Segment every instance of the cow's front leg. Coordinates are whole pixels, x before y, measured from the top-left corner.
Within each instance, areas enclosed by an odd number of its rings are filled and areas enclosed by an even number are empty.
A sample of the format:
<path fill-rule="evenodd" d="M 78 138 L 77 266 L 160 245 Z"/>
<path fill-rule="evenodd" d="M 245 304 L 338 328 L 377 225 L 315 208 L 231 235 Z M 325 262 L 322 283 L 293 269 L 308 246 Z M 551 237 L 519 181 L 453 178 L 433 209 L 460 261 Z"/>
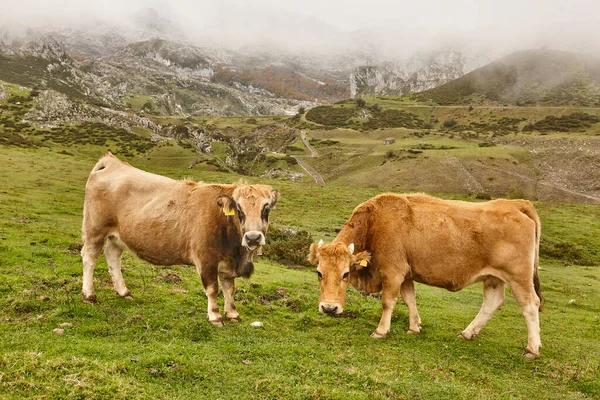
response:
<path fill-rule="evenodd" d="M 216 267 L 212 270 L 205 267 L 198 267 L 197 265 L 208 301 L 207 311 L 209 322 L 215 326 L 223 327 L 224 326 L 222 317 L 221 316 L 217 301 L 218 289 L 218 284 L 217 271 Z"/>
<path fill-rule="evenodd" d="M 371 337 L 376 338 L 385 338 L 390 330 L 392 313 L 398 297 L 403 279 L 398 277 L 390 279 L 383 279 L 382 306 L 382 314 L 378 328 L 371 334 Z"/>
<path fill-rule="evenodd" d="M 220 274 L 220 279 L 223 290 L 224 298 L 224 302 L 225 316 L 226 318 L 235 322 L 241 322 L 241 319 L 235 307 L 234 299 L 235 285 L 234 278 L 227 278 L 221 275 Z"/>

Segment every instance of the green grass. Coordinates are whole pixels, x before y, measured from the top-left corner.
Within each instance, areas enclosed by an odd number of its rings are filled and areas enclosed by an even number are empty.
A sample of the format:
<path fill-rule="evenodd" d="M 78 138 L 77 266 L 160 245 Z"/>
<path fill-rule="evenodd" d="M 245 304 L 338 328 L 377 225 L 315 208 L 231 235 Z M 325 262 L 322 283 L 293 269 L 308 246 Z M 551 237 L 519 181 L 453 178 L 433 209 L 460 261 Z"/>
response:
<path fill-rule="evenodd" d="M 256 266 L 256 273 L 249 281 L 237 280 L 236 300 L 243 322 L 218 329 L 206 322 L 206 299 L 193 266 L 156 267 L 124 255 L 125 278 L 135 300 L 121 300 L 115 294 L 102 256 L 96 269 L 95 284 L 100 304 L 83 304 L 80 299 L 81 263 L 78 250 L 85 179 L 102 151 L 92 146 L 68 149 L 78 156 L 60 155 L 60 144 L 34 149 L 0 145 L 0 397 L 5 398 L 361 398 L 470 398 L 576 399 L 600 397 L 600 295 L 597 290 L 600 272 L 596 264 L 600 257 L 600 212 L 598 206 L 538 203 L 545 238 L 551 242 L 567 242 L 583 254 L 578 265 L 567 259 L 543 257 L 540 275 L 547 304 L 541 318 L 543 348 L 540 360 L 526 361 L 520 354 L 526 343 L 526 327 L 518 306 L 509 294 L 506 302 L 477 339 L 467 343 L 456 336 L 476 314 L 481 303 L 481 286 L 474 286 L 456 294 L 418 284 L 418 306 L 425 327 L 421 336 L 406 335 L 407 313 L 402 303 L 395 310 L 390 337 L 381 341 L 369 338 L 381 315 L 380 300 L 349 290 L 346 307 L 351 318 L 332 318 L 317 312 L 318 286 L 313 269 L 290 269 L 263 256 Z M 382 189 L 330 184 L 324 186 L 254 178 L 250 181 L 269 183 L 280 189 L 282 197 L 271 217 L 273 225 L 308 230 L 315 238 L 330 241 L 357 204 L 379 193 Z M 233 182 L 240 176 L 201 169 L 184 169 L 187 150 L 177 145 L 159 147 L 147 156 L 129 158 L 130 163 L 174 178 L 191 177 L 208 181 Z M 53 334 L 52 330 L 65 321 L 72 324 L 61 337 Z M 183 281 L 171 284 L 163 278 L 169 273 L 177 273 Z M 252 320 L 265 323 L 260 329 L 250 326 Z"/>
<path fill-rule="evenodd" d="M 137 111 L 144 109 L 144 111 L 152 111 L 153 107 L 152 102 L 152 97 L 145 95 L 138 95 L 130 94 L 125 96 L 125 101 L 128 106 L 134 110 Z"/>
<path fill-rule="evenodd" d="M 518 125 L 545 120 L 548 115 L 567 116 L 580 111 L 600 116 L 598 109 L 484 108 L 413 106 L 393 98 L 367 98 L 367 106 L 402 111 L 391 115 L 434 124 L 434 130 L 389 126 L 395 119 L 385 119 L 385 128 L 365 131 L 308 124 L 307 133 L 320 156 L 303 158 L 327 178 L 323 187 L 306 177 L 297 183 L 231 174 L 223 164 L 235 139 L 252 139 L 255 132 L 268 149 L 251 168 L 258 175 L 266 169 L 302 170 L 278 148 L 304 147 L 282 118 L 153 118 L 159 123 L 202 127 L 223 136 L 212 144 L 213 155 L 198 154 L 189 140 L 150 142 L 150 131 L 134 127 L 134 134 L 98 124 L 78 124 L 45 130 L 24 124 L 20 118 L 33 103 L 28 92 L 13 92 L 0 106 L 0 398 L 441 398 L 501 398 L 578 399 L 600 397 L 600 293 L 600 207 L 594 205 L 535 202 L 543 223 L 541 281 L 547 304 L 542 316 L 542 359 L 527 362 L 520 354 L 526 343 L 526 326 L 512 295 L 475 341 L 466 342 L 456 336 L 476 315 L 482 300 L 479 284 L 456 294 L 418 284 L 417 299 L 424 326 L 421 336 L 405 335 L 408 325 L 406 308 L 398 303 L 389 337 L 381 342 L 368 337 L 379 321 L 382 303 L 374 296 L 365 297 L 350 288 L 346 303 L 347 318 L 332 318 L 317 312 L 318 287 L 313 268 L 298 267 L 298 253 L 282 264 L 265 254 L 256 264 L 256 274 L 249 280 L 237 280 L 236 302 L 244 322 L 215 329 L 206 320 L 206 296 L 193 266 L 155 267 L 125 253 L 124 276 L 135 300 L 121 300 L 114 294 L 104 258 L 100 257 L 95 276 L 99 305 L 81 303 L 80 229 L 85 181 L 92 166 L 107 149 L 123 151 L 120 157 L 133 165 L 166 176 L 227 183 L 243 180 L 274 185 L 282 196 L 271 216 L 273 227 L 306 231 L 316 240 L 332 241 L 356 205 L 383 191 L 423 190 L 449 198 L 466 198 L 448 160 L 457 160 L 483 183 L 497 186 L 501 196 L 514 186 L 513 195 L 528 189 L 506 171 L 526 174 L 535 169 L 537 155 L 518 143 L 530 140 L 539 143 L 584 140 L 592 151 L 599 123 L 573 133 L 509 133 L 494 147 L 479 147 L 493 138 L 490 126 Z M 455 119 L 458 127 L 486 124 L 479 130 L 440 129 L 445 119 Z M 72 323 L 61 337 L 51 332 L 63 322 Z M 348 126 L 361 127 L 369 118 L 356 117 Z M 165 275 L 178 274 L 183 281 L 170 284 Z M 284 260 L 285 242 L 279 245 L 277 259 Z M 387 147 L 380 140 L 394 136 L 397 142 Z M 252 320 L 264 322 L 262 329 L 249 326 Z M 272 229 L 273 240 L 283 231 Z M 297 246 L 306 246 L 303 235 Z"/>

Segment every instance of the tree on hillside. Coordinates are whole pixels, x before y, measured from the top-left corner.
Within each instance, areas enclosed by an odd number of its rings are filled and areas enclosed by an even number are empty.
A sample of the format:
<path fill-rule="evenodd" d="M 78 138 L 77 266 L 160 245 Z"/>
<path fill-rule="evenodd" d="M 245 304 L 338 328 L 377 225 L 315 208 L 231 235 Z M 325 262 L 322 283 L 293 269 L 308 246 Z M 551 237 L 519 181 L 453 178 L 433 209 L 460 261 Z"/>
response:
<path fill-rule="evenodd" d="M 364 108 L 366 106 L 366 102 L 365 100 L 361 98 L 357 98 L 355 101 L 356 105 L 360 108 Z"/>
<path fill-rule="evenodd" d="M 306 110 L 304 106 L 300 106 L 298 109 L 298 114 L 305 114 Z"/>

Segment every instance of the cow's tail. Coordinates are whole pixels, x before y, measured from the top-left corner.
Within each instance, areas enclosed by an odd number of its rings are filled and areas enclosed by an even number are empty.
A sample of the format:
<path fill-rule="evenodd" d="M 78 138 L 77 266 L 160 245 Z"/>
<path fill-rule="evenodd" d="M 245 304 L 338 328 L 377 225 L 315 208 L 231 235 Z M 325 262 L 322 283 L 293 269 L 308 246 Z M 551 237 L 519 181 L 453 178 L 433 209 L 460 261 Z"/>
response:
<path fill-rule="evenodd" d="M 112 163 L 116 162 L 121 163 L 119 159 L 112 154 L 111 152 L 107 152 L 96 164 L 93 168 L 91 172 L 92 173 L 93 173 L 104 170 L 106 167 Z"/>
<path fill-rule="evenodd" d="M 534 253 L 535 251 L 533 270 L 533 281 L 534 289 L 540 301 L 539 311 L 543 311 L 544 298 L 542 293 L 541 288 L 538 271 L 539 267 L 539 252 L 541 233 L 541 222 L 537 213 L 531 203 L 529 203 L 528 206 L 523 209 L 523 213 L 527 215 L 530 219 L 534 221 L 535 225 L 535 246 Z"/>

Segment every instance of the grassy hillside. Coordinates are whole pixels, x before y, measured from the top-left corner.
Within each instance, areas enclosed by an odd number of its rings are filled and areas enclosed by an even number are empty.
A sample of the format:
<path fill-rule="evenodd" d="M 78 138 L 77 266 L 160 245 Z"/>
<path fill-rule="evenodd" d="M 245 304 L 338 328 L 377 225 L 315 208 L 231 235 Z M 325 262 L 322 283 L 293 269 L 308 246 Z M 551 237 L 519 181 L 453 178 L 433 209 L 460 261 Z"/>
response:
<path fill-rule="evenodd" d="M 600 207 L 581 203 L 599 196 L 597 158 L 600 148 L 600 110 L 581 108 L 413 107 L 396 98 L 366 99 L 364 107 L 348 102 L 293 118 L 154 118 L 154 122 L 169 126 L 180 139 L 151 140 L 150 131 L 141 127 L 127 130 L 90 122 L 43 128 L 23 122 L 23 117 L 36 102 L 36 92 L 4 83 L 0 87 L 0 241 L 0 398 L 88 398 L 92 399 L 149 398 L 462 398 L 582 399 L 600 397 L 600 295 L 596 289 L 600 280 Z M 519 354 L 526 345 L 526 326 L 519 308 L 509 292 L 506 303 L 474 341 L 468 342 L 456 337 L 478 312 L 482 299 L 480 285 L 454 293 L 417 284 L 418 307 L 424 323 L 420 336 L 406 335 L 407 313 L 402 303 L 397 305 L 388 339 L 379 341 L 369 338 L 381 315 L 381 300 L 349 289 L 344 317 L 335 319 L 317 312 L 318 286 L 314 268 L 304 266 L 307 241 L 332 240 L 356 205 L 385 190 L 400 192 L 424 190 L 444 197 L 480 201 L 485 195 L 546 199 L 534 202 L 543 222 L 540 275 L 547 308 L 541 315 L 542 359 L 527 361 Z M 277 186 L 282 197 L 272 215 L 265 254 L 256 264 L 256 274 L 249 280 L 237 280 L 236 302 L 244 322 L 218 329 L 206 322 L 206 296 L 193 266 L 155 267 L 124 254 L 124 276 L 135 300 L 121 300 L 115 295 L 105 261 L 101 256 L 94 276 L 99 305 L 81 303 L 81 217 L 86 174 L 108 148 L 133 165 L 168 177 L 230 183 L 241 179 Z M 298 181 L 268 178 L 266 170 L 301 171 L 290 155 L 301 157 L 325 177 L 326 185 L 315 185 L 308 175 Z M 192 128 L 212 134 L 211 154 L 201 154 L 186 135 Z M 311 158 L 297 135 L 301 128 L 319 155 Z M 349 116 L 329 124 L 330 110 Z M 233 172 L 236 164 L 227 164 L 228 157 L 237 160 L 245 176 Z M 385 146 L 381 139 L 391 136 L 397 141 Z M 52 333 L 62 324 L 63 336 Z M 263 322 L 263 328 L 249 325 L 253 321 Z"/>
<path fill-rule="evenodd" d="M 261 117 L 192 117 L 183 119 L 174 117 L 149 117 L 165 136 L 157 140 L 146 127 L 134 126 L 131 130 L 109 126 L 110 118 L 103 123 L 74 121 L 64 125 L 38 126 L 23 120 L 39 100 L 38 92 L 0 83 L 4 96 L 0 104 L 0 127 L 4 130 L 0 144 L 30 148 L 58 145 L 69 146 L 92 146 L 99 151 L 109 149 L 117 155 L 138 158 L 140 165 L 146 165 L 155 159 L 174 167 L 204 171 L 228 171 L 250 176 L 312 182 L 313 178 L 298 164 L 297 156 L 317 171 L 328 183 L 345 184 L 395 190 L 500 197 L 524 197 L 532 200 L 600 203 L 600 192 L 597 177 L 600 173 L 600 108 L 551 107 L 431 106 L 407 104 L 406 99 L 392 97 L 363 99 L 364 104 L 351 101 L 312 109 L 306 115 Z M 312 158 L 300 138 L 303 130 L 320 156 Z M 383 145 L 383 138 L 394 137 L 395 144 Z"/>
<path fill-rule="evenodd" d="M 568 52 L 548 50 L 528 50 L 514 53 L 469 73 L 462 77 L 435 88 L 408 97 L 420 101 L 431 102 L 441 105 L 451 105 L 468 104 L 479 105 L 484 104 L 530 106 L 538 105 L 553 106 L 600 106 L 600 59 Z"/>
<path fill-rule="evenodd" d="M 472 194 L 480 193 L 498 197 L 523 197 L 531 199 L 600 203 L 600 191 L 596 178 L 600 173 L 600 108 L 564 107 L 431 106 L 406 103 L 406 98 L 390 97 L 379 97 L 346 101 L 333 105 L 312 109 L 306 115 L 306 121 L 299 124 L 311 137 L 321 156 L 307 161 L 329 182 L 394 189 L 433 192 Z M 383 138 L 394 137 L 395 144 L 384 145 Z M 396 119 L 385 119 L 382 115 L 395 115 Z"/>
<path fill-rule="evenodd" d="M 0 397 L 5 398 L 333 398 L 501 398 L 578 399 L 600 396 L 600 343 L 599 328 L 600 296 L 596 289 L 600 276 L 597 264 L 600 258 L 600 210 L 597 206 L 536 203 L 544 225 L 541 279 L 547 307 L 541 315 L 543 358 L 530 362 L 519 355 L 526 342 L 526 327 L 520 311 L 510 293 L 505 304 L 475 341 L 466 342 L 456 336 L 472 320 L 481 305 L 481 288 L 477 286 L 455 293 L 418 285 L 418 304 L 425 328 L 420 336 L 406 335 L 407 311 L 398 303 L 389 339 L 378 341 L 368 336 L 378 323 L 382 307 L 377 296 L 365 297 L 349 289 L 346 318 L 332 318 L 317 312 L 318 286 L 313 269 L 279 264 L 264 256 L 257 264 L 257 273 L 248 281 L 238 279 L 236 298 L 243 323 L 214 328 L 205 320 L 206 300 L 194 268 L 182 266 L 156 267 L 124 255 L 124 276 L 136 299 L 123 301 L 115 296 L 103 257 L 96 269 L 97 306 L 80 301 L 81 262 L 78 254 L 84 186 L 87 173 L 106 148 L 100 144 L 50 144 L 37 148 L 0 145 Z M 254 178 L 250 181 L 269 183 L 279 188 L 283 197 L 271 217 L 273 226 L 307 230 L 315 239 L 331 240 L 355 205 L 379 193 L 381 189 L 342 184 L 315 185 Z M 128 157 L 130 164 L 176 178 L 186 177 L 228 183 L 240 177 L 199 168 L 183 169 L 177 161 L 184 151 L 171 146 L 169 154 Z M 62 337 L 51 332 L 62 323 L 69 323 Z M 361 141 L 359 132 L 343 141 Z M 254 320 L 263 322 L 261 329 L 249 326 Z M 174 274 L 182 278 L 181 282 L 172 280 Z M 322 140 L 316 147 L 331 145 Z"/>

